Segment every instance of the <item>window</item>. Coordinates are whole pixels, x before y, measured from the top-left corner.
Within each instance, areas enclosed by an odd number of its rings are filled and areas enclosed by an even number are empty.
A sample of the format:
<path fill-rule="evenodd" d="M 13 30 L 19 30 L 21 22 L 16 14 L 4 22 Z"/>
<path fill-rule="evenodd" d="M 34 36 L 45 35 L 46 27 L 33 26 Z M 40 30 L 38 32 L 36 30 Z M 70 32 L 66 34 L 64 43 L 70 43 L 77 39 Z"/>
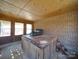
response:
<path fill-rule="evenodd" d="M 22 35 L 24 30 L 23 31 L 24 27 L 23 23 L 20 23 L 16 22 L 15 25 L 15 35 Z"/>
<path fill-rule="evenodd" d="M 9 21 L 0 20 L 0 37 L 6 36 L 10 36 L 11 34 L 11 22 Z"/>
<path fill-rule="evenodd" d="M 26 24 L 26 34 L 30 34 L 32 31 L 32 24 Z"/>

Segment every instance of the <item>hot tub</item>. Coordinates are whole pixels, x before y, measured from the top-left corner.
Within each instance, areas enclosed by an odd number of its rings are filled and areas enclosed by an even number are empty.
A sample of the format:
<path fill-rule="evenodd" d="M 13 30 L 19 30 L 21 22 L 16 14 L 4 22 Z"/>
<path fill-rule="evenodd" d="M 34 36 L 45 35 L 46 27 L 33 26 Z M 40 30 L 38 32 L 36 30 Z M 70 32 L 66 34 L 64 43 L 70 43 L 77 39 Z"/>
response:
<path fill-rule="evenodd" d="M 57 37 L 51 35 L 47 35 L 33 36 L 27 35 L 23 35 L 22 38 L 22 47 L 25 54 L 29 59 L 57 59 L 56 48 Z"/>

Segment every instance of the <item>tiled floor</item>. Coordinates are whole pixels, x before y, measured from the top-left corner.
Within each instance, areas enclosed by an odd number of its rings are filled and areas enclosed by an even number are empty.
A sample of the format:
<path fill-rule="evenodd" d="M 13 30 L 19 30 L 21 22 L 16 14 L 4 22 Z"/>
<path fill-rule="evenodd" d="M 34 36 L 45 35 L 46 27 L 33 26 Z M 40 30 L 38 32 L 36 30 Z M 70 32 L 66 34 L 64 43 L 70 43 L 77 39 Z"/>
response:
<path fill-rule="evenodd" d="M 28 59 L 23 52 L 23 51 L 21 47 L 21 41 L 17 41 L 19 42 L 15 42 L 11 43 L 1 46 L 0 47 L 1 48 L 0 51 L 0 59 Z M 58 54 L 59 57 L 56 59 L 67 59 L 65 55 Z"/>
<path fill-rule="evenodd" d="M 18 42 L 11 43 L 1 46 L 0 47 L 1 47 L 0 54 L 0 59 L 27 59 L 29 58 L 25 57 L 21 47 L 21 42 L 20 41 Z"/>

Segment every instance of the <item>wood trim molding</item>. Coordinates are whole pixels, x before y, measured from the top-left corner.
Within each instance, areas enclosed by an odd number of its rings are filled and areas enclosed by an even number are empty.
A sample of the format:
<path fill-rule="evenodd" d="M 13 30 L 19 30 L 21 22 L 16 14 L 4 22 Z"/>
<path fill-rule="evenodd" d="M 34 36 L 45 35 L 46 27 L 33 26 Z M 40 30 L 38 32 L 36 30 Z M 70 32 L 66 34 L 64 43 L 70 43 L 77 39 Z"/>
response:
<path fill-rule="evenodd" d="M 32 25 L 33 21 L 29 21 L 29 20 L 18 17 L 12 14 L 11 15 L 9 14 L 0 13 L 0 19 L 2 20 L 13 21 L 26 23 L 31 23 Z"/>

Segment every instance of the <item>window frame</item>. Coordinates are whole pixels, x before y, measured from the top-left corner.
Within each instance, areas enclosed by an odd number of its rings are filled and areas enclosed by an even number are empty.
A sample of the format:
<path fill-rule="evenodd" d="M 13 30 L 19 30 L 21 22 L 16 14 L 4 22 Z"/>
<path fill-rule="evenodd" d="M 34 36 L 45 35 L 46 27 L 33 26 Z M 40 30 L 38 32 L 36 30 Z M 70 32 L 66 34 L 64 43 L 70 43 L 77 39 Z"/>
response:
<path fill-rule="evenodd" d="M 29 23 L 26 23 L 26 35 L 31 34 L 29 33 L 27 34 L 27 24 L 31 24 L 31 29 L 32 27 L 31 31 L 33 28 L 33 24 Z"/>
<path fill-rule="evenodd" d="M 11 28 L 10 29 L 10 36 L 1 36 L 0 38 L 6 37 L 10 37 L 21 36 L 21 35 L 15 35 L 15 22 L 22 23 L 23 23 L 23 34 L 22 35 L 26 35 L 26 31 L 27 27 L 26 29 L 26 24 L 31 24 L 32 26 L 32 30 L 33 28 L 33 22 L 32 21 L 22 20 L 18 20 L 17 18 L 17 20 L 10 18 L 11 19 L 7 18 L 1 18 L 0 20 L 5 21 L 9 21 L 10 23 Z"/>
<path fill-rule="evenodd" d="M 17 36 L 25 34 L 24 33 L 24 23 L 22 22 L 14 22 L 14 35 Z M 23 24 L 23 33 L 21 34 L 15 34 L 15 23 L 18 23 Z"/>
<path fill-rule="evenodd" d="M 11 21 L 7 20 L 5 20 L 1 19 L 0 21 L 5 21 L 9 22 L 10 27 L 9 28 L 10 32 L 9 35 L 5 35 L 1 36 L 0 37 L 10 37 L 11 35 L 11 25 L 12 25 Z M 0 31 L 1 33 L 1 28 Z M 1 24 L 0 23 L 0 25 L 1 25 Z"/>

